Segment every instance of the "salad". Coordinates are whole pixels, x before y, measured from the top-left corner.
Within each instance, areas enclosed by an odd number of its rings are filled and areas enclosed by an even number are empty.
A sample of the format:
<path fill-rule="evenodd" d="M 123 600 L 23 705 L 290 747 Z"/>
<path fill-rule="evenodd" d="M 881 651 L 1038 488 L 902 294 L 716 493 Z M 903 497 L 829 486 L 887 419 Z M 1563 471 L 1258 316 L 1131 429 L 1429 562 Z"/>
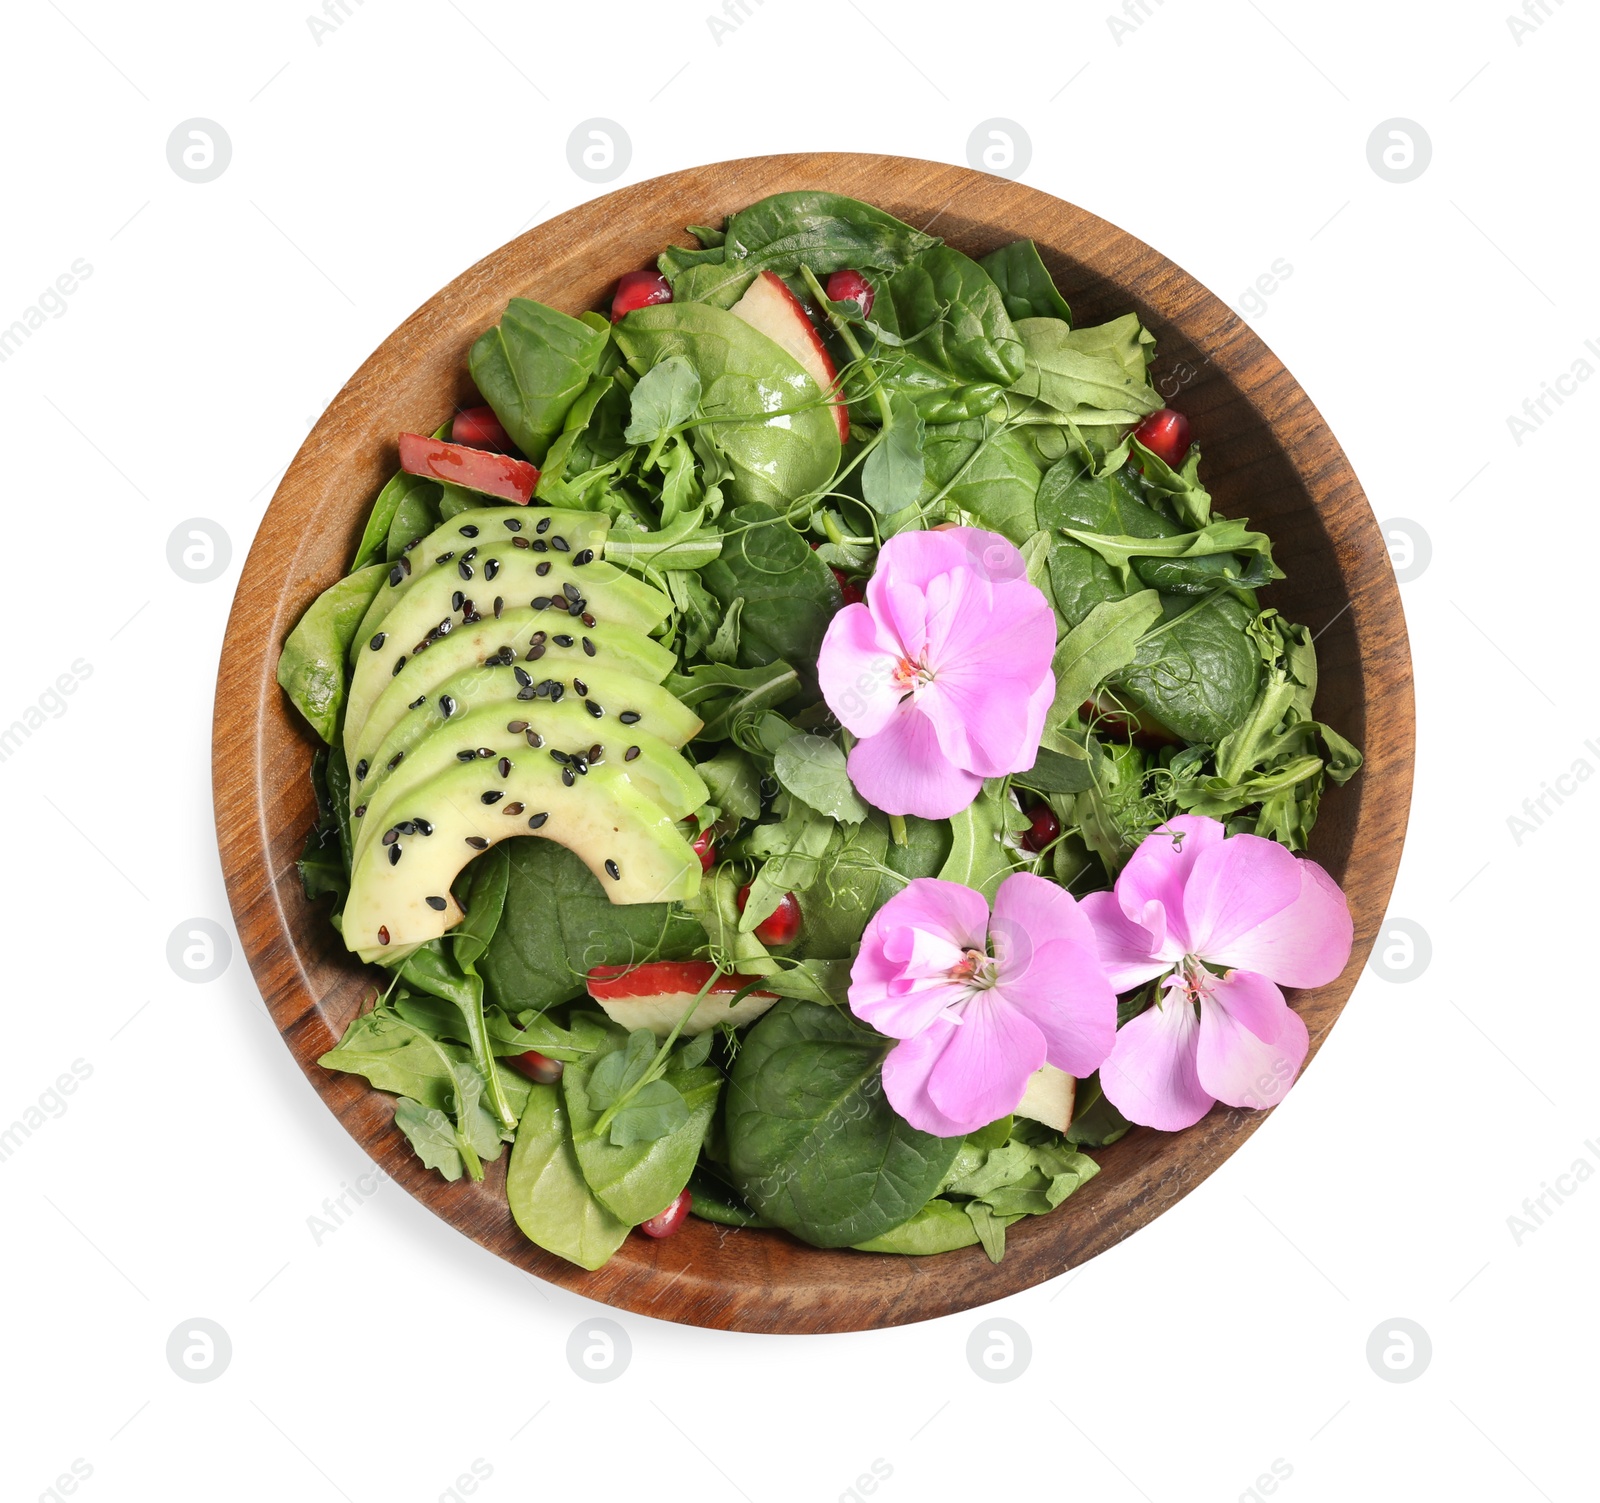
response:
<path fill-rule="evenodd" d="M 281 648 L 278 681 L 323 742 L 312 763 L 319 817 L 299 862 L 305 890 L 380 980 L 324 1064 L 395 1096 L 394 1122 L 424 1164 L 449 1180 L 502 1173 L 510 1213 L 533 1243 L 588 1270 L 602 1266 L 632 1233 L 670 1237 L 689 1216 L 877 1254 L 931 1254 L 979 1243 L 996 1262 L 1017 1219 L 1050 1213 L 1097 1172 L 1093 1153 L 1138 1125 L 1181 1131 L 1214 1105 L 1274 1105 L 1306 1057 L 1306 1030 L 1280 989 L 1331 981 L 1349 957 L 1350 919 L 1342 893 L 1303 852 L 1325 787 L 1357 772 L 1360 753 L 1316 716 L 1313 639 L 1257 596 L 1280 575 L 1267 535 L 1214 513 L 1187 422 L 1151 386 L 1152 337 L 1133 313 L 1084 328 L 1028 239 L 975 259 L 866 203 L 810 190 L 767 197 L 620 277 L 609 310 L 576 316 L 518 297 L 469 352 L 478 401 L 435 432 L 398 435 L 400 469 L 376 496 L 347 574 L 312 604 Z"/>

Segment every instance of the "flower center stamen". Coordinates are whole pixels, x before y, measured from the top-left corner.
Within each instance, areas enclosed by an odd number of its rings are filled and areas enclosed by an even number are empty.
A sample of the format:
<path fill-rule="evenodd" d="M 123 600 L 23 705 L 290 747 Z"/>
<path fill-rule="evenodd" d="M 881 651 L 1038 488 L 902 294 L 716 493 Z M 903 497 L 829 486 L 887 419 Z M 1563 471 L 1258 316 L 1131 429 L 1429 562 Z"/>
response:
<path fill-rule="evenodd" d="M 981 950 L 970 948 L 964 952 L 962 957 L 950 970 L 948 974 L 951 980 L 967 986 L 973 990 L 985 990 L 993 986 L 998 979 L 996 961 Z"/>
<path fill-rule="evenodd" d="M 893 671 L 893 681 L 902 693 L 915 693 L 917 689 L 934 680 L 934 673 L 926 665 L 907 656 L 901 656 Z"/>

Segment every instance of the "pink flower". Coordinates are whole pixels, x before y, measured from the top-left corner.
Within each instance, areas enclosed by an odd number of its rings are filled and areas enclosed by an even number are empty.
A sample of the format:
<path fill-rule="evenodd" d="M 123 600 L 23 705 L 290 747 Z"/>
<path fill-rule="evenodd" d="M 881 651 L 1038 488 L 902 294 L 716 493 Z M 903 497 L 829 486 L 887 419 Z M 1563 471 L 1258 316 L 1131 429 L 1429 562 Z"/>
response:
<path fill-rule="evenodd" d="M 1016 873 L 999 885 L 992 916 L 983 894 L 956 882 L 916 878 L 880 908 L 868 925 L 852 970 L 849 999 L 852 1012 L 882 1033 L 900 1040 L 882 1066 L 885 1093 L 895 1110 L 916 1128 L 942 1137 L 960 1136 L 1002 1118 L 1020 1103 L 1030 1076 L 1046 1062 L 1077 1076 L 1088 1075 L 1102 1062 L 1115 1037 L 1115 996 L 1098 960 L 1093 931 L 1080 907 L 1062 887 L 1032 874 Z"/>
<path fill-rule="evenodd" d="M 1021 553 L 999 534 L 965 528 L 898 533 L 883 545 L 863 603 L 848 605 L 832 618 L 820 650 L 818 668 L 824 697 L 838 719 L 859 739 L 848 758 L 848 774 L 865 799 L 887 813 L 945 819 L 972 804 L 984 779 L 1032 768 L 1055 685 L 1050 665 L 1056 642 L 1054 612 L 1042 592 L 1027 580 Z"/>
<path fill-rule="evenodd" d="M 1080 905 L 1095 931 L 1107 977 L 1119 993 L 1161 977 L 1165 996 L 1121 1028 L 1100 1074 L 1105 1095 L 1130 1121 L 1170 1131 L 1192 1126 L 1218 1099 L 1233 1107 L 1261 1108 L 1281 1101 L 1303 1062 L 1310 1042 L 1305 1024 L 1289 1007 L 1278 986 L 1315 987 L 1338 977 L 1352 950 L 1352 923 L 1345 895 L 1321 867 L 1273 841 L 1242 833 L 1226 839 L 1221 822 L 1204 817 L 1178 816 L 1145 838 L 1109 892 L 1090 894 Z"/>

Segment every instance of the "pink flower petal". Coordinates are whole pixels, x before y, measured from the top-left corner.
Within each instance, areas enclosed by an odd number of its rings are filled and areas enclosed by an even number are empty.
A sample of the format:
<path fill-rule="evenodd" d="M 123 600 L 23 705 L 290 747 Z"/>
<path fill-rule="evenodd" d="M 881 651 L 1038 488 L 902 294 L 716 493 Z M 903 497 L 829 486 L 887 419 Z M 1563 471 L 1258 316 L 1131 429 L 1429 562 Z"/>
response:
<path fill-rule="evenodd" d="M 969 948 L 985 949 L 988 906 L 981 894 L 958 883 L 917 878 L 883 905 L 868 924 L 852 972 L 849 999 L 853 1014 L 890 1037 L 908 1038 L 927 1028 L 946 1008 L 963 1003 L 970 994 L 968 986 L 949 982 L 948 973 Z"/>
<path fill-rule="evenodd" d="M 928 642 L 928 601 L 923 589 L 916 585 L 898 581 L 890 577 L 879 592 L 875 612 L 885 634 L 891 634 L 902 650 L 902 655 L 919 662 L 926 657 Z"/>
<path fill-rule="evenodd" d="M 969 1129 L 943 1113 L 930 1099 L 927 1089 L 928 1077 L 957 1024 L 942 1018 L 918 1036 L 899 1042 L 888 1054 L 881 1070 L 885 1095 L 896 1112 L 914 1127 L 940 1137 L 963 1136 Z"/>
<path fill-rule="evenodd" d="M 1265 977 L 1236 970 L 1225 977 L 1213 979 L 1201 1001 L 1196 1069 L 1204 1089 L 1229 1106 L 1256 1109 L 1276 1105 L 1288 1091 L 1308 1051 L 1309 1039 L 1305 1022 L 1289 1008 L 1277 986 Z"/>
<path fill-rule="evenodd" d="M 1142 841 L 1117 879 L 1115 890 L 1122 911 L 1135 923 L 1141 922 L 1150 901 L 1160 902 L 1165 912 L 1167 933 L 1172 943 L 1163 950 L 1175 961 L 1191 951 L 1183 916 L 1183 892 L 1191 871 L 1202 852 L 1223 841 L 1225 829 L 1219 821 L 1199 816 L 1182 815 L 1172 818 Z"/>
<path fill-rule="evenodd" d="M 1094 929 L 1098 956 L 1110 984 L 1117 993 L 1126 992 L 1160 975 L 1174 964 L 1182 953 L 1167 959 L 1161 952 L 1165 938 L 1164 910 L 1158 902 L 1151 902 L 1151 917 L 1161 923 L 1161 932 L 1155 935 L 1127 916 L 1113 893 L 1096 891 L 1079 900 L 1079 908 Z"/>
<path fill-rule="evenodd" d="M 1156 1004 L 1118 1029 L 1113 1049 L 1099 1071 L 1106 1096 L 1129 1121 L 1167 1131 L 1183 1130 L 1201 1119 L 1214 1102 L 1200 1083 L 1196 1069 L 1199 1024 L 1192 1004 L 1182 991 L 1169 992 Z"/>
<path fill-rule="evenodd" d="M 1024 1095 L 1029 1077 L 1045 1062 L 1046 1044 L 1040 1029 L 994 990 L 972 994 L 931 1068 L 927 1082 L 927 1095 L 935 1109 L 969 1133 L 1011 1112 Z"/>
<path fill-rule="evenodd" d="M 949 529 L 942 531 L 908 531 L 895 534 L 884 543 L 866 590 L 866 602 L 875 615 L 883 616 L 882 592 L 889 583 L 911 585 L 924 593 L 931 579 L 954 570 L 973 567 L 975 556 L 967 540 L 971 529 Z"/>
<path fill-rule="evenodd" d="M 881 731 L 893 713 L 904 691 L 893 676 L 899 657 L 865 605 L 855 604 L 844 607 L 830 621 L 818 654 L 818 673 L 824 697 L 836 716 L 857 736 L 869 736 Z"/>
<path fill-rule="evenodd" d="M 934 819 L 948 818 L 969 806 L 981 789 L 983 778 L 952 765 L 942 753 L 932 724 L 914 702 L 900 705 L 881 731 L 861 739 L 848 755 L 848 773 L 855 787 L 869 803 L 886 813 Z"/>
<path fill-rule="evenodd" d="M 1283 909 L 1227 943 L 1212 942 L 1205 957 L 1219 965 L 1257 972 L 1285 986 L 1312 987 L 1326 984 L 1339 976 L 1349 958 L 1353 940 L 1353 926 L 1347 900 L 1339 887 L 1319 865 L 1305 858 L 1297 858 L 1300 880 L 1299 895 Z"/>
<path fill-rule="evenodd" d="M 1301 893 L 1301 879 L 1296 858 L 1278 841 L 1241 833 L 1207 848 L 1195 860 L 1184 889 L 1183 916 L 1190 952 L 1216 962 L 1254 929 L 1289 907 Z"/>

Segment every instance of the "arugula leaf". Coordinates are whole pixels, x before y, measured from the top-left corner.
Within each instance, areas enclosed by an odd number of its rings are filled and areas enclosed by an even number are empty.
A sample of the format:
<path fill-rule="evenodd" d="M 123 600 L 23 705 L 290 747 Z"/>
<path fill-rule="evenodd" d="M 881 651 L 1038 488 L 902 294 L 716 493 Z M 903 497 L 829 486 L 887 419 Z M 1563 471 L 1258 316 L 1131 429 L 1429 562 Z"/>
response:
<path fill-rule="evenodd" d="M 963 1208 L 941 1198 L 934 1198 L 928 1202 L 910 1219 L 876 1237 L 854 1244 L 858 1251 L 924 1256 L 946 1252 L 973 1245 L 980 1239 L 976 1224 Z"/>
<path fill-rule="evenodd" d="M 1004 836 L 1020 822 L 1024 829 L 1027 823 L 1009 796 L 1004 779 L 988 779 L 971 806 L 951 817 L 952 841 L 950 852 L 938 875 L 941 880 L 954 881 L 980 891 L 992 903 L 1000 883 L 1021 865 L 1016 853 L 1004 843 Z"/>
<path fill-rule="evenodd" d="M 1106 463 L 1114 468 L 1122 463 L 1122 432 L 1164 404 L 1149 381 L 1146 368 L 1153 340 L 1132 312 L 1104 325 L 1074 329 L 1057 318 L 1023 318 L 1014 327 L 1026 350 L 1025 370 L 1011 389 L 1022 404 L 1016 417 L 1029 424 L 1061 424 L 1107 456 Z"/>
<path fill-rule="evenodd" d="M 774 755 L 774 774 L 783 787 L 810 807 L 831 818 L 857 824 L 871 812 L 850 781 L 845 754 L 836 742 L 823 736 L 805 734 L 793 737 L 778 747 Z"/>
<path fill-rule="evenodd" d="M 727 610 L 712 640 L 705 646 L 705 656 L 714 663 L 731 665 L 737 662 L 740 632 L 740 622 L 743 606 L 743 598 L 737 598 Z"/>
<path fill-rule="evenodd" d="M 871 449 L 863 465 L 861 482 L 863 499 L 880 515 L 889 515 L 915 503 L 924 485 L 925 464 L 923 451 L 924 425 L 911 398 L 901 390 L 890 395 L 889 408 L 891 420 Z"/>
<path fill-rule="evenodd" d="M 652 444 L 689 421 L 696 414 L 701 394 L 700 376 L 682 354 L 669 356 L 640 376 L 632 392 L 630 421 L 623 435 L 629 444 Z"/>
<path fill-rule="evenodd" d="M 552 1085 L 533 1084 L 521 1118 L 506 1177 L 507 1202 L 518 1226 L 535 1245 L 591 1271 L 604 1265 L 629 1234 L 630 1224 L 610 1214 L 593 1194 L 581 1172 L 559 1089 Z"/>
<path fill-rule="evenodd" d="M 784 661 L 773 661 L 762 667 L 735 668 L 722 664 L 697 664 L 686 674 L 670 674 L 665 686 L 706 722 L 695 740 L 709 742 L 728 738 L 736 720 L 785 703 L 802 689 L 798 673 Z"/>
<path fill-rule="evenodd" d="M 1041 260 L 1036 244 L 1029 238 L 1003 246 L 980 259 L 979 263 L 996 284 L 1008 313 L 1014 321 L 1032 317 L 1049 317 L 1071 323 L 1070 309 Z"/>
<path fill-rule="evenodd" d="M 738 928 L 748 934 L 775 911 L 787 893 L 810 887 L 817 879 L 821 861 L 833 837 L 833 820 L 794 797 L 788 812 L 779 822 L 756 826 L 744 839 L 743 850 L 762 863 L 751 883 Z"/>
<path fill-rule="evenodd" d="M 286 639 L 278 659 L 277 680 L 301 714 L 324 741 L 330 744 L 335 740 L 347 692 L 346 659 L 368 607 L 382 585 L 388 569 L 382 564 L 373 564 L 345 576 L 318 596 Z"/>
<path fill-rule="evenodd" d="M 609 340 L 609 331 L 526 298 L 512 298 L 498 324 L 480 337 L 471 348 L 467 364 L 475 384 L 519 448 L 536 464 L 542 462 L 548 445 L 562 430 L 564 420 L 593 375 Z"/>
<path fill-rule="evenodd" d="M 749 756 L 735 746 L 725 746 L 712 758 L 697 765 L 696 770 L 706 783 L 711 795 L 711 801 L 725 812 L 743 819 L 755 820 L 761 814 L 760 777 Z"/>
<path fill-rule="evenodd" d="M 1053 738 L 1060 738 L 1059 722 L 1092 698 L 1104 682 L 1134 663 L 1143 634 L 1162 617 L 1161 599 L 1154 590 L 1143 590 L 1117 600 L 1102 601 L 1059 641 L 1052 665 L 1057 684 L 1056 698 L 1047 717 L 1046 744 L 1056 751 L 1066 750 Z"/>
<path fill-rule="evenodd" d="M 722 549 L 722 536 L 716 529 L 702 527 L 706 508 L 702 506 L 678 514 L 674 520 L 655 531 L 630 531 L 614 527 L 606 540 L 605 560 L 648 577 L 650 570 L 698 570 L 716 558 Z"/>
<path fill-rule="evenodd" d="M 889 1042 L 861 1026 L 843 1009 L 786 999 L 752 1026 L 734 1064 L 726 1114 L 729 1168 L 736 1186 L 756 1212 L 803 1240 L 821 1247 L 849 1246 L 876 1237 L 911 1218 L 932 1196 L 961 1145 L 960 1138 L 942 1139 L 917 1131 L 897 1115 L 883 1095 L 879 1070 Z"/>
<path fill-rule="evenodd" d="M 414 1151 L 426 1167 L 437 1170 L 446 1179 L 453 1182 L 461 1178 L 465 1168 L 464 1157 L 453 1124 L 442 1111 L 427 1107 L 408 1097 L 402 1097 L 397 1101 L 394 1117 L 395 1124 L 406 1136 Z"/>

